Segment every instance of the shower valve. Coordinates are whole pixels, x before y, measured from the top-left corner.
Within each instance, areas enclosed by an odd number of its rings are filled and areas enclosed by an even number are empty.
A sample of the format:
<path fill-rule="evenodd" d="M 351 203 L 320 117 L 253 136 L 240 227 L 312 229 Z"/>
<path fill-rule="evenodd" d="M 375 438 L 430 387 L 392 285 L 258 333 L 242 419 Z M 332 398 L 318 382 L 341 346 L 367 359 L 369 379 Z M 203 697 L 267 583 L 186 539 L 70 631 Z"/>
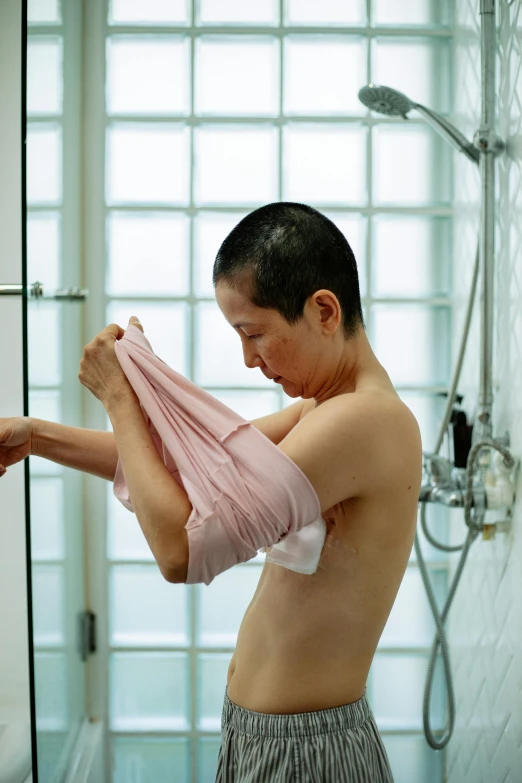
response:
<path fill-rule="evenodd" d="M 423 453 L 424 472 L 428 481 L 421 486 L 419 502 L 434 502 L 443 504 L 449 507 L 462 507 L 464 500 L 461 470 L 453 468 L 450 461 L 436 454 Z"/>
<path fill-rule="evenodd" d="M 514 502 L 515 496 L 515 485 L 512 467 L 506 466 L 503 456 L 500 453 L 496 452 L 493 459 L 493 469 L 489 471 L 486 479 L 485 486 L 486 499 L 488 509 L 506 508 L 510 509 Z"/>
<path fill-rule="evenodd" d="M 424 469 L 428 477 L 431 484 L 440 488 L 449 488 L 452 486 L 451 467 L 451 463 L 446 459 L 436 454 L 423 452 Z"/>

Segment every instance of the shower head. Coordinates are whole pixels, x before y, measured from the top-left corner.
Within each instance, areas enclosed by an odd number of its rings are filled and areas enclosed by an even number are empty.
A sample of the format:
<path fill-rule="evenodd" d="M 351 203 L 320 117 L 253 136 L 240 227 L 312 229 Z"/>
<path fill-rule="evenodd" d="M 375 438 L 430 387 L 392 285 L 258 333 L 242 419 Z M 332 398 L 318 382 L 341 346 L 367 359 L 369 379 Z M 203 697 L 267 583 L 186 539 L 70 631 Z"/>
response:
<path fill-rule="evenodd" d="M 361 88 L 358 94 L 360 101 L 366 106 L 372 110 L 388 116 L 402 116 L 405 120 L 407 113 L 416 106 L 407 96 L 397 90 L 388 87 L 380 86 L 375 86 L 371 84 Z"/>
<path fill-rule="evenodd" d="M 405 95 L 399 91 L 389 87 L 370 84 L 360 89 L 358 95 L 361 102 L 370 109 L 388 116 L 400 116 L 404 119 L 408 119 L 407 115 L 410 110 L 415 109 L 424 116 L 427 121 L 442 137 L 474 163 L 478 164 L 480 157 L 480 153 L 470 141 L 454 126 L 447 120 L 434 111 L 420 104 L 413 102 Z"/>

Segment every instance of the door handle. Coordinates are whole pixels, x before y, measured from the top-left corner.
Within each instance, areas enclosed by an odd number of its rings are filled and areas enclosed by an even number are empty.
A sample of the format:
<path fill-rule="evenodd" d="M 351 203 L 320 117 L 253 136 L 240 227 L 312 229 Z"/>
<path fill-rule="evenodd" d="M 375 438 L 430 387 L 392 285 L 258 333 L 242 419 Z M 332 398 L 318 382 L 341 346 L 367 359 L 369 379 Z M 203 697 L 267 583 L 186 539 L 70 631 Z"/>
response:
<path fill-rule="evenodd" d="M 88 289 L 80 289 L 77 287 L 72 287 L 68 289 L 58 289 L 53 293 L 46 295 L 44 294 L 43 285 L 39 280 L 27 287 L 27 292 L 29 296 L 38 299 L 75 300 L 85 300 L 89 293 Z M 0 284 L 0 295 L 23 295 L 23 285 L 18 285 Z"/>

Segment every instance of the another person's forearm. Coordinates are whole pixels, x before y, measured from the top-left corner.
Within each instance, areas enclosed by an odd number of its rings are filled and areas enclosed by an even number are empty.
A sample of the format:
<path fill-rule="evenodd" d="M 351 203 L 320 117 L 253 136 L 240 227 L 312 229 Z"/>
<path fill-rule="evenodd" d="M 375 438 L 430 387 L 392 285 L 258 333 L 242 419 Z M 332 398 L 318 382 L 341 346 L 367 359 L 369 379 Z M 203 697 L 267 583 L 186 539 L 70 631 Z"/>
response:
<path fill-rule="evenodd" d="M 117 463 L 118 455 L 113 432 L 93 430 L 74 427 L 31 417 L 33 427 L 32 454 L 45 458 L 65 466 L 89 473 L 109 481 L 113 481 Z"/>

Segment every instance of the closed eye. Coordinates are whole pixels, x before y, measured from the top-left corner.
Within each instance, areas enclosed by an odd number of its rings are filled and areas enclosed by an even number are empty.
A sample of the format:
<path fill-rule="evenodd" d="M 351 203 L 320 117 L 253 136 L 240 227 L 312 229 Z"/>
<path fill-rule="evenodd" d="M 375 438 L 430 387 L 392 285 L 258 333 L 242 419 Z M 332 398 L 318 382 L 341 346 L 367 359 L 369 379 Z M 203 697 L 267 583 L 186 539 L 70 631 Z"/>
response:
<path fill-rule="evenodd" d="M 252 339 L 262 336 L 257 334 L 256 335 L 252 335 L 248 336 L 249 341 L 251 339 Z"/>

